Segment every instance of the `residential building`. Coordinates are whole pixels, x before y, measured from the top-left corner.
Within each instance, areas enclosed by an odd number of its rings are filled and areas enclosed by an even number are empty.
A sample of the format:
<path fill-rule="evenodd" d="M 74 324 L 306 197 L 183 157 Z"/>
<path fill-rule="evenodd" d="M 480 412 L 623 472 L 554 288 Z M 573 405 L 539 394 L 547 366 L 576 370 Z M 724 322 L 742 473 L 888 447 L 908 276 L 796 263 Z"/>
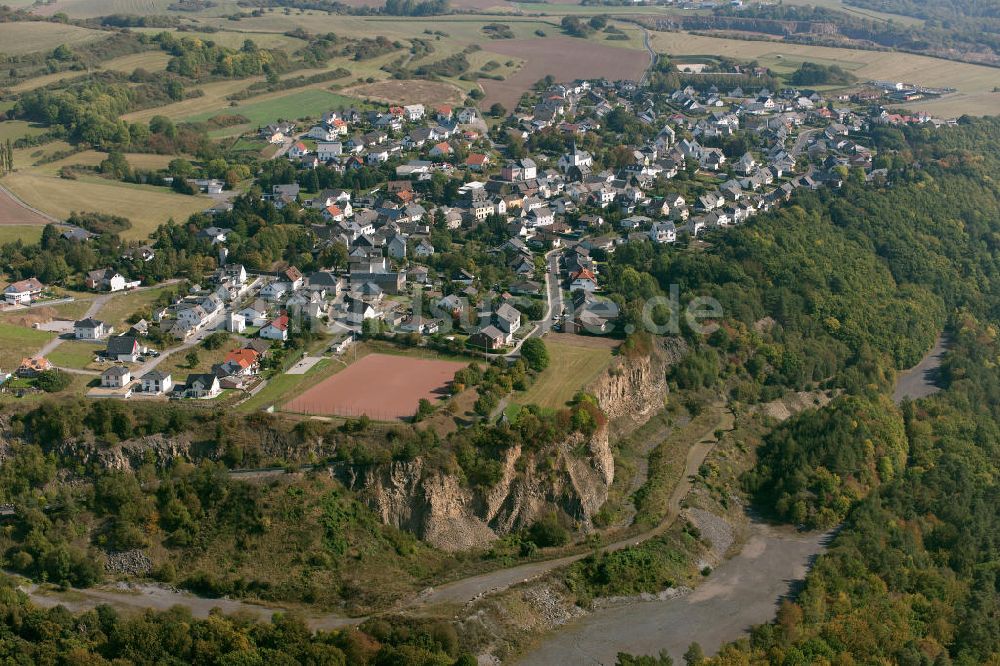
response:
<path fill-rule="evenodd" d="M 74 338 L 81 340 L 98 340 L 106 336 L 110 331 L 103 322 L 92 318 L 89 318 L 74 322 Z"/>
<path fill-rule="evenodd" d="M 221 388 L 218 377 L 213 374 L 191 374 L 187 377 L 183 394 L 185 398 L 202 399 L 210 399 L 218 396 L 221 392 Z"/>
<path fill-rule="evenodd" d="M 105 355 L 109 360 L 123 362 L 132 363 L 136 362 L 141 353 L 142 348 L 136 336 L 126 335 L 119 336 L 114 336 L 108 339 Z"/>
<path fill-rule="evenodd" d="M 282 314 L 261 328 L 259 334 L 261 338 L 272 340 L 286 341 L 288 338 L 289 318 L 286 314 Z"/>
<path fill-rule="evenodd" d="M 105 370 L 101 375 L 101 386 L 104 388 L 121 389 L 126 387 L 132 380 L 131 372 L 127 366 L 114 366 Z"/>
<path fill-rule="evenodd" d="M 42 293 L 45 287 L 37 278 L 32 277 L 27 279 L 15 282 L 7 286 L 4 291 L 4 299 L 9 304 L 29 304 Z"/>
<path fill-rule="evenodd" d="M 142 392 L 156 395 L 169 393 L 173 388 L 172 375 L 158 370 L 154 370 L 147 373 L 140 378 Z"/>

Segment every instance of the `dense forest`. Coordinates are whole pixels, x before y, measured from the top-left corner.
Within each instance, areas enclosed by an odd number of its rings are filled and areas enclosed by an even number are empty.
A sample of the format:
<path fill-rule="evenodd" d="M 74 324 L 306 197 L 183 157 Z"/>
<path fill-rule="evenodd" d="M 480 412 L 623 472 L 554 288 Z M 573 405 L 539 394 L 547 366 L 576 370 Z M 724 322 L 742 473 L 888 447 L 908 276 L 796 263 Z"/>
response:
<path fill-rule="evenodd" d="M 806 387 L 816 384 L 842 388 L 845 394 L 823 407 L 802 412 L 763 437 L 756 466 L 743 480 L 760 507 L 780 520 L 815 528 L 843 523 L 828 552 L 819 558 L 799 598 L 783 603 L 775 623 L 755 628 L 750 638 L 729 646 L 711 663 L 816 663 L 981 664 L 996 660 L 1000 649 L 999 589 L 995 566 L 1000 540 L 996 462 L 1000 448 L 1000 373 L 997 369 L 1000 273 L 995 259 L 1000 196 L 990 174 L 1000 157 L 1000 120 L 966 120 L 950 131 L 878 131 L 874 137 L 890 167 L 889 186 L 875 189 L 849 177 L 842 193 L 808 193 L 795 197 L 793 205 L 733 232 L 706 237 L 709 247 L 700 256 L 649 247 L 615 252 L 611 284 L 618 293 L 660 294 L 669 283 L 717 297 L 726 307 L 722 326 L 672 373 L 679 386 L 728 388 L 736 401 L 754 401 L 777 386 Z M 952 342 L 939 378 L 945 390 L 932 397 L 896 408 L 885 396 L 894 369 L 913 364 L 943 326 Z M 629 300 L 618 298 L 629 313 Z"/>
<path fill-rule="evenodd" d="M 906 466 L 853 507 L 827 553 L 819 558 L 797 600 L 784 602 L 774 623 L 755 628 L 750 639 L 728 647 L 711 663 L 828 663 L 975 664 L 992 663 L 1000 653 L 1000 591 L 995 566 L 1000 548 L 1000 516 L 996 509 L 1000 496 L 996 480 L 1000 455 L 1000 374 L 992 361 L 1000 350 L 995 327 L 964 313 L 958 317 L 943 374 L 944 392 L 903 408 L 908 454 Z M 819 425 L 825 417 L 815 413 L 803 416 L 797 428 Z M 773 447 L 768 456 L 782 455 Z"/>

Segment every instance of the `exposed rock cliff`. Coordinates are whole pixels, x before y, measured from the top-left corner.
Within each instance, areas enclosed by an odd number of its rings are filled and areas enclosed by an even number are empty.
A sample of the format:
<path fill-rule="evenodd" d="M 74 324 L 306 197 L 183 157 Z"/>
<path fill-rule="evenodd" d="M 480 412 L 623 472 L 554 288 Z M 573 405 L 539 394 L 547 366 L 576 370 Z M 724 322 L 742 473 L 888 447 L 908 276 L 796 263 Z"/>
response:
<path fill-rule="evenodd" d="M 526 452 L 516 445 L 505 452 L 500 480 L 489 489 L 469 489 L 454 476 L 425 466 L 422 460 L 357 469 L 341 468 L 337 475 L 387 523 L 407 530 L 444 550 L 460 550 L 485 546 L 498 537 L 528 526 L 553 508 L 570 517 L 583 532 L 592 529 L 591 520 L 605 502 L 615 474 L 614 458 L 609 438 L 609 427 L 601 426 L 590 438 L 577 434 L 544 452 Z M 667 366 L 683 351 L 675 342 L 664 346 L 657 344 L 648 356 L 619 358 L 587 388 L 618 431 L 629 430 L 645 422 L 663 404 L 667 389 L 665 375 Z"/>

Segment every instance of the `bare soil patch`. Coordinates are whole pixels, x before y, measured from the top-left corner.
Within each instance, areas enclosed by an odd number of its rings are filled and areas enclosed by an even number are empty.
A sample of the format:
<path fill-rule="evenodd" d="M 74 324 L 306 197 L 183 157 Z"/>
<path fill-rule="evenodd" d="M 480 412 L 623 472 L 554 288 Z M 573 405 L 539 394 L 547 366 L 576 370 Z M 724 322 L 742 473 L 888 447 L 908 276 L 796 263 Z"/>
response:
<path fill-rule="evenodd" d="M 283 410 L 300 413 L 319 415 L 357 416 L 366 415 L 373 419 L 387 421 L 411 417 L 416 411 L 420 398 L 434 400 L 445 395 L 455 373 L 468 364 L 459 362 L 416 358 L 383 354 L 370 354 L 286 403 Z"/>
<path fill-rule="evenodd" d="M 570 333 L 561 333 L 549 332 L 544 338 L 544 342 L 549 342 L 579 347 L 601 349 L 616 349 L 621 345 L 621 340 L 608 337 L 578 335 Z"/>
<path fill-rule="evenodd" d="M 0 187 L 0 225 L 44 225 L 50 222 L 50 220 L 27 208 L 11 197 L 9 193 L 4 189 Z"/>
<path fill-rule="evenodd" d="M 18 311 L 3 315 L 3 322 L 26 328 L 31 328 L 38 324 L 44 324 L 50 322 L 58 316 L 58 312 L 54 308 L 45 306 Z"/>
<path fill-rule="evenodd" d="M 551 73 L 558 80 L 606 78 L 613 80 L 626 79 L 638 80 L 651 61 L 647 52 L 603 45 L 589 40 L 566 37 L 551 37 L 542 39 L 495 40 L 485 49 L 490 52 L 524 59 L 525 63 L 519 71 L 504 81 L 482 80 L 486 96 L 482 103 L 484 109 L 498 101 L 509 109 L 514 109 L 522 94 L 529 90 L 534 83 Z"/>
<path fill-rule="evenodd" d="M 464 99 L 464 93 L 459 89 L 446 83 L 417 80 L 388 80 L 346 88 L 341 93 L 391 104 L 422 104 L 429 107 L 433 107 L 445 104 L 456 106 L 461 105 Z"/>

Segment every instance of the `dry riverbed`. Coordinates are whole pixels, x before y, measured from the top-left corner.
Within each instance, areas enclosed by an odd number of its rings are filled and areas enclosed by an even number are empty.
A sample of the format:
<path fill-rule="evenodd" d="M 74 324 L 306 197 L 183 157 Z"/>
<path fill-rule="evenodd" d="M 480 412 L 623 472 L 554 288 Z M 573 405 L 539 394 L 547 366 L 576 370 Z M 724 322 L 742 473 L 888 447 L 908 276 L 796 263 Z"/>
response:
<path fill-rule="evenodd" d="M 680 664 L 684 652 L 692 641 L 699 642 L 707 654 L 712 654 L 724 644 L 740 637 L 754 625 L 771 621 L 782 598 L 792 593 L 805 576 L 813 560 L 822 550 L 829 535 L 821 533 L 800 534 L 789 528 L 779 528 L 755 521 L 750 528 L 751 535 L 739 554 L 720 565 L 705 583 L 686 595 L 664 600 L 634 601 L 619 606 L 604 608 L 588 614 L 560 629 L 534 647 L 517 662 L 523 666 L 562 664 L 594 665 L 615 663 L 617 653 L 655 654 L 664 649 Z"/>

